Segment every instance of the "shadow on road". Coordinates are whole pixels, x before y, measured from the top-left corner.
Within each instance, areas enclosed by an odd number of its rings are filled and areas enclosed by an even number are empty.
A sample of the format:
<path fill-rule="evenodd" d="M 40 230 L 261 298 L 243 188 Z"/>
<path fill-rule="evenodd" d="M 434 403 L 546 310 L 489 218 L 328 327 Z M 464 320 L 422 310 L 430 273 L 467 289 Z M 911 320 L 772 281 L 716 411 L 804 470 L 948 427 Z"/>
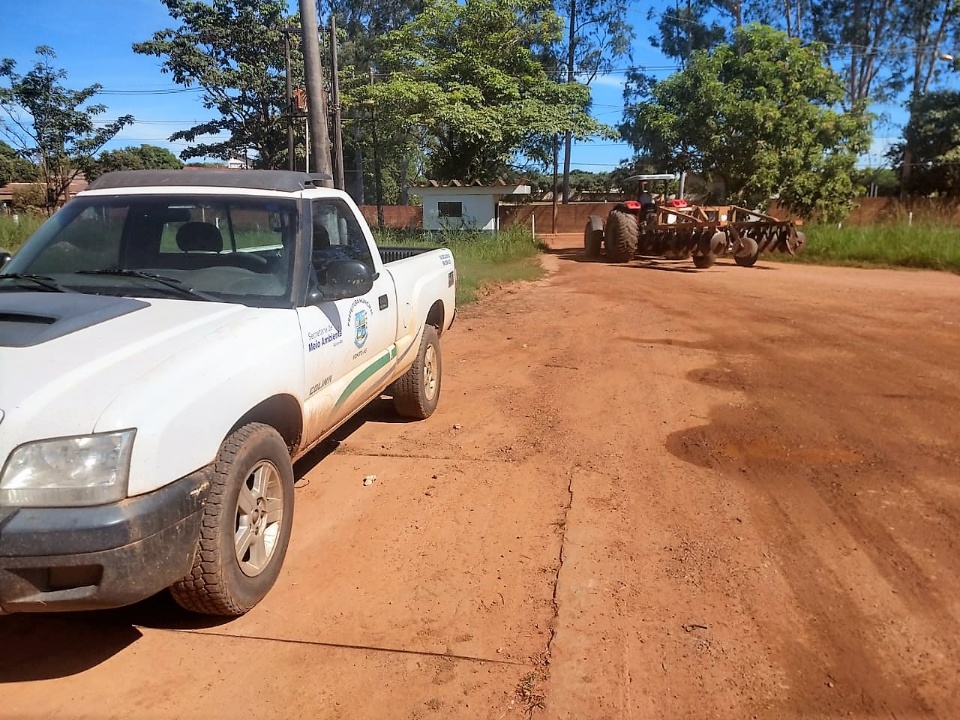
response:
<path fill-rule="evenodd" d="M 73 613 L 23 614 L 0 617 L 0 684 L 35 681 L 76 675 L 93 668 L 128 648 L 143 636 L 138 627 L 175 630 L 206 630 L 228 624 L 232 618 L 198 615 L 186 612 L 164 591 L 139 603 L 116 609 Z M 295 463 L 294 476 L 298 481 L 338 448 L 340 444 L 367 423 L 387 423 L 410 422 L 394 413 L 391 399 L 379 398 L 342 426 L 330 437 Z"/>
<path fill-rule="evenodd" d="M 640 256 L 628 263 L 608 263 L 604 257 L 595 258 L 587 257 L 581 248 L 558 248 L 545 250 L 544 254 L 556 256 L 560 260 L 589 264 L 604 264 L 613 267 L 687 273 L 694 274 L 709 271 L 709 268 L 701 269 L 694 267 L 691 259 L 673 260 L 655 256 Z M 732 257 L 723 257 L 715 262 L 715 267 L 737 267 Z M 742 268 L 742 270 L 776 270 L 777 268 L 767 265 L 757 265 L 750 268 Z"/>

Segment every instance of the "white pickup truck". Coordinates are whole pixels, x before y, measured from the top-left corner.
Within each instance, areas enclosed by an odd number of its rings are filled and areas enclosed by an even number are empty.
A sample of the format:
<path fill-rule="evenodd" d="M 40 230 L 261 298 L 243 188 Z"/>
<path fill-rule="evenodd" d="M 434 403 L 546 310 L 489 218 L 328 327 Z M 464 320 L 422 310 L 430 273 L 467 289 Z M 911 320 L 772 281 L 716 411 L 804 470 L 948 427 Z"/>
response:
<path fill-rule="evenodd" d="M 440 335 L 454 323 L 456 274 L 449 250 L 378 249 L 358 209 L 345 193 L 315 186 L 312 176 L 291 171 L 122 171 L 102 176 L 47 221 L 0 271 L 0 613 L 105 608 L 134 603 L 166 588 L 189 611 L 238 616 L 256 605 L 276 582 L 288 546 L 294 511 L 293 463 L 371 401 L 386 392 L 404 417 L 427 418 L 437 405 L 441 384 Z"/>

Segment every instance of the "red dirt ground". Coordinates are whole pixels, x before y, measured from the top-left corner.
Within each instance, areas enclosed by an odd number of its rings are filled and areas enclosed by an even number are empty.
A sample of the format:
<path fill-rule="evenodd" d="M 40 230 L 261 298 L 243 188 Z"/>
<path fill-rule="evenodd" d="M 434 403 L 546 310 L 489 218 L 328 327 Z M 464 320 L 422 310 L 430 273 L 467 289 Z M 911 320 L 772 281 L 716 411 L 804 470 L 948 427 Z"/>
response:
<path fill-rule="evenodd" d="M 749 270 L 724 260 L 708 271 L 694 271 L 690 262 L 638 261 L 622 266 L 583 262 L 576 237 L 559 237 L 547 262 L 558 271 L 539 283 L 504 288 L 464 312 L 444 339 L 444 388 L 439 411 L 426 423 L 398 423 L 385 403 L 372 406 L 340 439 L 298 466 L 297 518 L 287 564 L 275 590 L 248 616 L 223 624 L 183 616 L 163 597 L 111 613 L 0 617 L 0 717 L 7 718 L 450 718 L 872 718 L 955 718 L 960 710 L 960 276 L 940 273 L 825 268 L 761 262 Z"/>

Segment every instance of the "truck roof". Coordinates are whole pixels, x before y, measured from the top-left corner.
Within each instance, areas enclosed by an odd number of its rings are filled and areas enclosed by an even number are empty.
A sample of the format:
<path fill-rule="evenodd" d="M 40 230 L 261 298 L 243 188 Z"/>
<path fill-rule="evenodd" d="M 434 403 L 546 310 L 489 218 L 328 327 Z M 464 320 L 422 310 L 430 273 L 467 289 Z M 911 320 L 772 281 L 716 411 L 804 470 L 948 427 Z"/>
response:
<path fill-rule="evenodd" d="M 88 186 L 87 190 L 123 189 L 145 187 L 206 187 L 237 188 L 286 192 L 295 192 L 316 187 L 324 187 L 323 182 L 330 180 L 330 175 L 278 170 L 230 170 L 192 169 L 188 170 L 138 170 L 109 172 L 96 179 Z"/>

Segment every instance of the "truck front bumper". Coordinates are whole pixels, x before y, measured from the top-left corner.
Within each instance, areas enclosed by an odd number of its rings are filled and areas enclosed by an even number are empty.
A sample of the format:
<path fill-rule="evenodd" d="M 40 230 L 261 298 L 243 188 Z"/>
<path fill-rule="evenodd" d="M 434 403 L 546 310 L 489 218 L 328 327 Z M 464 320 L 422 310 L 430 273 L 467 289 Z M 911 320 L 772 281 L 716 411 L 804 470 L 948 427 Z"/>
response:
<path fill-rule="evenodd" d="M 0 613 L 64 611 L 98 609 L 123 606 L 142 600 L 169 586 L 190 572 L 195 556 L 202 512 L 209 485 L 205 469 L 153 492 L 108 505 L 78 508 L 0 508 Z"/>

